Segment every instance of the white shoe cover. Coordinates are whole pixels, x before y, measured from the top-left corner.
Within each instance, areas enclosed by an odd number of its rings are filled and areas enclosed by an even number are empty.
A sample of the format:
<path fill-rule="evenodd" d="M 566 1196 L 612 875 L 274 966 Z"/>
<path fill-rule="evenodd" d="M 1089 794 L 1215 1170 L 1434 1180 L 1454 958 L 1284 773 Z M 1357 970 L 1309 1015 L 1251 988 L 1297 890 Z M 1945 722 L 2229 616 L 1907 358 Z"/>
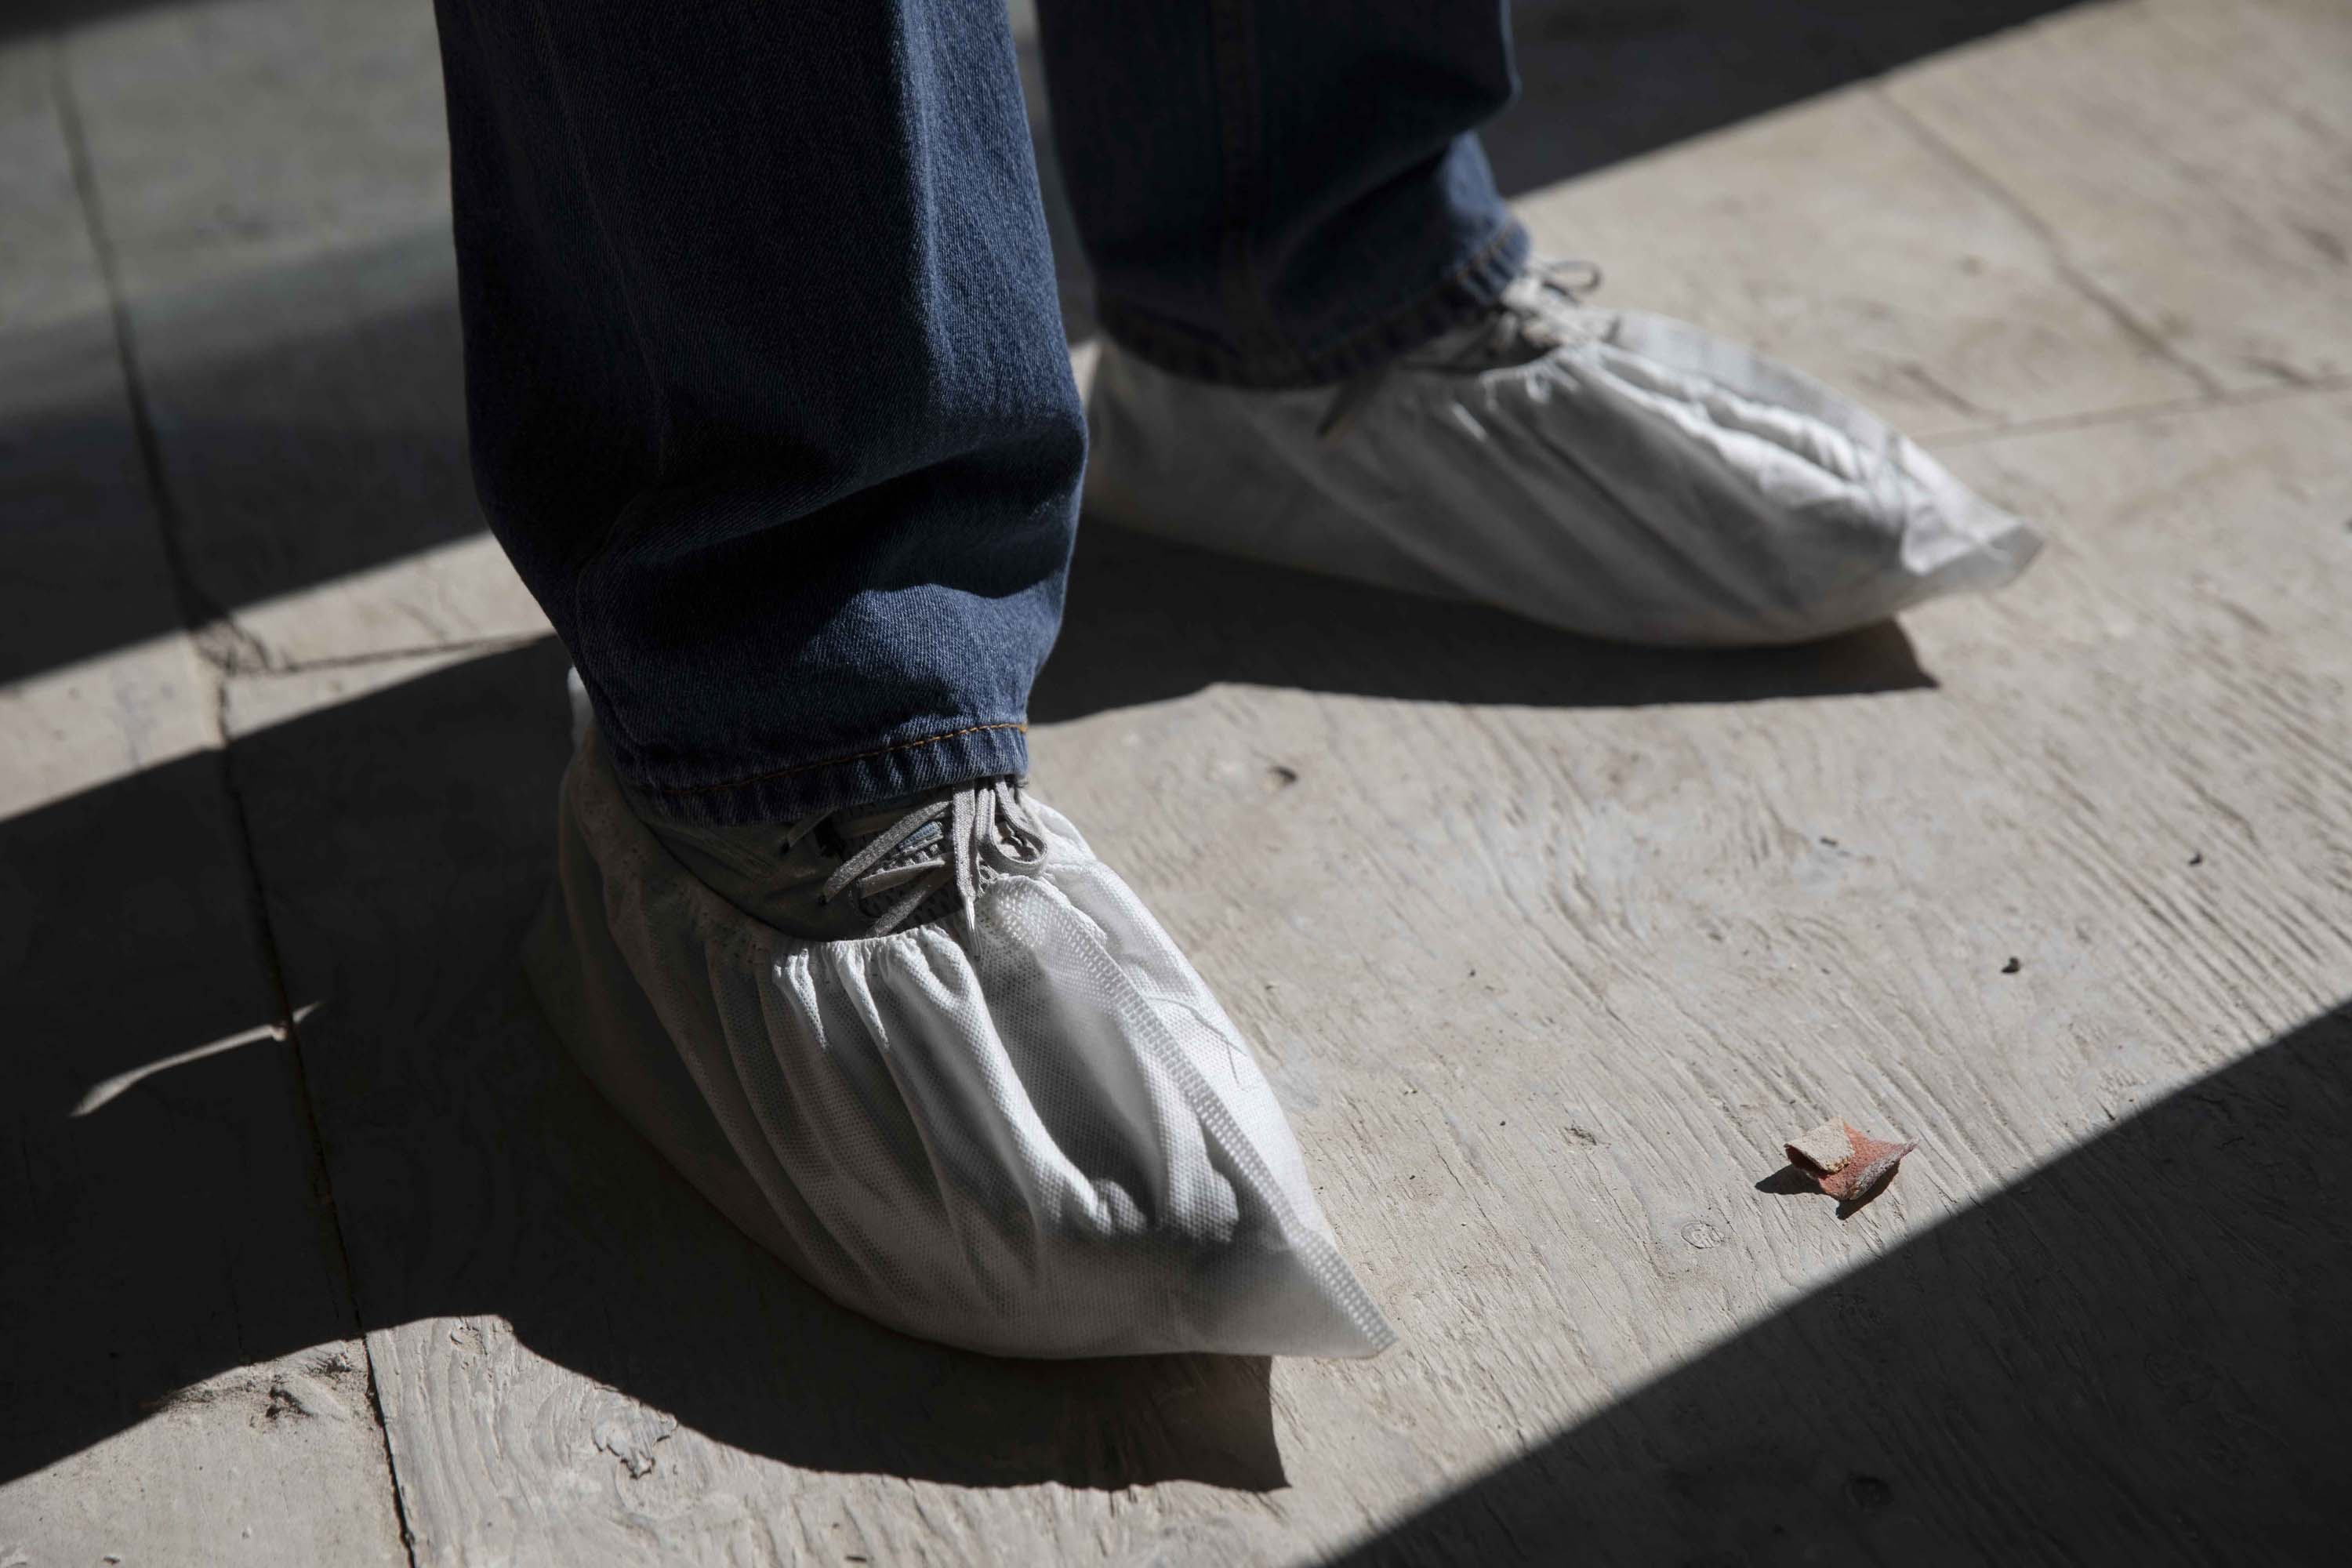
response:
<path fill-rule="evenodd" d="M 2005 584 L 2029 564 L 2042 542 L 2031 527 L 1978 497 L 1909 439 L 1826 386 L 1738 344 L 1665 317 L 1555 303 L 1542 312 L 1562 342 L 1529 363 L 1483 371 L 1450 370 L 1409 358 L 1389 370 L 1339 430 L 1324 435 L 1334 390 L 1233 391 L 1166 374 L 1106 342 L 1089 401 L 1092 444 L 1086 498 L 1089 511 L 1118 525 L 1244 556 L 1411 591 L 1484 600 L 1572 632 L 1643 644 L 1748 645 L 1805 641 L 1874 623 L 1934 595 Z"/>
<path fill-rule="evenodd" d="M 1035 871 L 993 874 L 978 890 L 976 931 L 953 920 L 869 939 L 815 943 L 784 935 L 742 913 L 686 871 L 635 816 L 593 733 L 576 754 L 562 792 L 558 888 L 530 950 L 533 979 L 558 1031 L 606 1096 L 725 1213 L 837 1302 L 908 1333 L 996 1354 L 1061 1358 L 1172 1351 L 1366 1356 L 1390 1343 L 1391 1332 L 1337 1249 L 1288 1124 L 1239 1033 L 1158 923 L 1059 815 L 1031 801 L 1049 844 Z"/>

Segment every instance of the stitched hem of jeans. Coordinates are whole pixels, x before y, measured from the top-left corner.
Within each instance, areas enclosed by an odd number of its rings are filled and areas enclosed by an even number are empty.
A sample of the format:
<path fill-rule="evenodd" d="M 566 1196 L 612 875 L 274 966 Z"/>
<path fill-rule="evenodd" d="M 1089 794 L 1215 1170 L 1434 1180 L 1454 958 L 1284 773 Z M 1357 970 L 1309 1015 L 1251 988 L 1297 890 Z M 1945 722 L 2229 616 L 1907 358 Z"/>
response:
<path fill-rule="evenodd" d="M 1137 357 L 1171 374 L 1191 379 L 1264 391 L 1335 384 L 1372 370 L 1469 321 L 1486 310 L 1526 267 L 1532 244 L 1525 228 L 1514 218 L 1426 291 L 1331 343 L 1276 357 L 1246 352 L 1107 297 L 1097 298 L 1097 318 L 1105 334 Z"/>
<path fill-rule="evenodd" d="M 707 785 L 658 785 L 635 778 L 617 754 L 614 760 L 632 795 L 659 816 L 714 826 L 785 820 L 952 784 L 1027 772 L 1027 755 L 1024 721 L 970 723 L 940 732 L 858 752 L 808 762 Z"/>

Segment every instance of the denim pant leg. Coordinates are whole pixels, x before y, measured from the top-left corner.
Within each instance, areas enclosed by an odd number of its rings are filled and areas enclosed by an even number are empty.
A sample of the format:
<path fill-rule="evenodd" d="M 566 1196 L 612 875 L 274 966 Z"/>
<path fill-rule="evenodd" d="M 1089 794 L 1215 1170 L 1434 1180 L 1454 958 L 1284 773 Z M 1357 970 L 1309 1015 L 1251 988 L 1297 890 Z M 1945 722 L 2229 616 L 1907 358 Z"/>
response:
<path fill-rule="evenodd" d="M 1025 767 L 1024 703 L 1058 622 L 1085 447 L 1003 0 L 437 0 L 448 103 L 469 412 L 478 487 L 495 531 L 576 659 L 618 769 L 658 810 L 708 823 L 768 820 Z"/>
<path fill-rule="evenodd" d="M 1528 240 L 1502 201 L 1474 129 L 1507 104 L 1516 89 L 1504 0 L 1037 0 L 1056 153 L 1098 289 L 1097 312 L 1106 333 L 1139 356 L 1175 374 L 1245 386 L 1295 386 L 1341 380 L 1387 361 L 1483 311 L 1526 264 Z"/>

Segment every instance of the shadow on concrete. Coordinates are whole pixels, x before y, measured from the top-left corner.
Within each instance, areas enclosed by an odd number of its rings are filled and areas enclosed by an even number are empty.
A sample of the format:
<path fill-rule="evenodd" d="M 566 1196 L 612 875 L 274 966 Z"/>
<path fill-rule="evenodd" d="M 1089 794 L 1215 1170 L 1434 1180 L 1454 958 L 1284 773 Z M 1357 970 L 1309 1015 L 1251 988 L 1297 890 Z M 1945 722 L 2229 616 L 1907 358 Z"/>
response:
<path fill-rule="evenodd" d="M 1606 643 L 1552 630 L 1497 609 L 1412 595 L 1244 561 L 1092 523 L 1081 528 L 1060 637 L 1031 695 L 1031 721 L 1045 724 L 1189 694 L 1216 683 L 1239 683 L 1420 700 L 1584 708 L 1850 695 L 1934 687 L 1904 630 L 1891 622 L 1802 647 L 1737 650 L 1659 649 Z"/>
<path fill-rule="evenodd" d="M 0 1479 L 135 1425 L 189 1382 L 285 1352 L 443 1316 L 505 1319 L 524 1348 L 729 1444 L 802 1466 L 993 1484 L 1132 1485 L 1181 1477 L 1255 1490 L 1282 1484 L 1263 1362 L 1172 1356 L 1088 1364 L 1003 1363 L 909 1341 L 831 1307 L 730 1228 L 600 1101 L 550 1038 L 519 984 L 513 950 L 544 889 L 551 794 L 565 752 L 561 654 L 549 645 L 471 661 L 242 738 L 230 757 L 292 998 L 317 1005 L 299 1040 L 325 1159 L 314 1173 L 289 1047 L 263 1041 L 154 1072 L 84 1117 L 70 1114 L 101 1083 L 267 1016 L 266 984 L 247 967 L 236 853 L 219 827 L 217 761 L 176 763 L 0 825 L 0 950 L 20 1028 L 10 1038 L 0 1310 Z M 2189 1086 L 1364 1544 L 1360 1563 L 1605 1562 L 2317 1561 L 2324 1534 L 2352 1522 L 2337 1482 L 2352 1458 L 2352 1343 L 2341 1325 L 2352 1274 L 2352 1005 Z M 477 1387 L 439 1323 L 408 1331 L 402 1363 L 449 1353 L 448 1377 L 410 1383 L 401 1398 L 530 1402 L 527 1372 Z M 587 1424 L 533 1436 L 596 1463 Z"/>
<path fill-rule="evenodd" d="M 438 232 L 360 252 L 322 255 L 276 276 L 183 298 L 134 302 L 145 391 L 153 409 L 190 585 L 203 608 L 226 611 L 392 562 L 483 527 L 466 472 L 459 346 L 447 236 Z M 1849 82 L 2058 8 L 2053 0 L 1927 0 L 1898 6 L 1857 0 L 1548 0 L 1513 6 L 1523 94 L 1486 133 L 1498 177 L 1508 193 L 1533 190 Z M 86 395 L 10 400 L 0 422 L 0 493 L 10 510 L 89 516 L 93 488 L 137 468 L 119 391 L 99 375 Z M 63 605 L 0 637 L 0 680 L 12 679 L 173 628 L 175 612 L 129 597 Z M 1041 140 L 1041 166 L 1067 329 L 1076 340 L 1092 332 L 1089 287 L 1056 173 Z M 0 15 L 0 39 L 133 13 L 149 0 L 24 0 Z M 146 515 L 135 487 L 105 501 Z M 85 449 L 100 453 L 77 468 L 57 459 Z M 79 345 L 110 367 L 111 343 Z M 37 575 L 20 547 L 10 569 Z"/>
<path fill-rule="evenodd" d="M 1402 1521 L 1339 1561 L 1351 1566 L 1577 1561 L 1611 1563 L 2315 1563 L 2337 1558 L 2352 1513 L 2341 1479 L 2352 1465 L 2352 1335 L 2344 1331 L 2352 1272 L 2352 1005 L 2345 1005 L 2152 1105 L 2042 1168 Z"/>
<path fill-rule="evenodd" d="M 0 15 L 0 43 L 54 30 L 105 22 L 116 16 L 184 2 L 181 0 L 14 0 Z"/>
<path fill-rule="evenodd" d="M 23 1473 L 142 1420 L 186 1384 L 257 1359 L 350 1336 L 353 1328 L 292 1059 L 281 1046 L 247 1042 L 172 1068 L 162 1062 L 228 1040 L 278 1017 L 276 993 L 257 957 L 248 875 L 226 805 L 220 757 L 211 752 L 158 767 L 0 824 L 0 992 L 8 1005 L 0 1064 L 0 1481 Z"/>
<path fill-rule="evenodd" d="M 1516 0 L 1508 6 L 1520 90 L 1515 101 L 1481 132 L 1499 188 L 1507 196 L 1523 195 L 1899 68 L 1905 64 L 2067 8 L 2079 0 L 1924 0 L 1896 5 L 1876 0 Z M 1020 40 L 1024 84 L 1029 88 L 1034 142 L 1068 337 L 1079 342 L 1096 332 L 1090 279 L 1055 161 L 1042 89 L 1045 71 L 1033 33 Z"/>
<path fill-rule="evenodd" d="M 467 474 L 453 277 L 442 239 L 427 235 L 195 296 L 171 296 L 142 307 L 142 342 L 172 502 L 170 527 L 199 614 L 248 605 L 461 541 L 484 527 Z M 1223 680 L 1429 700 L 1587 707 L 1830 695 L 1931 687 L 1902 631 L 1891 624 L 1808 647 L 1721 653 L 1638 649 L 1572 637 L 1490 609 L 1421 598 L 1214 555 L 1092 524 L 1082 529 L 1063 632 L 1031 708 L 1040 723 L 1183 694 Z M 11 399 L 0 412 L 0 437 L 11 444 L 9 552 L 0 587 L 20 587 L 0 628 L 0 683 L 173 629 L 181 606 L 155 579 L 154 516 L 100 323 L 81 322 L 9 342 L 5 362 L 52 393 Z M 247 325 L 268 296 L 273 337 Z M 421 620 L 419 640 L 440 641 L 446 630 Z"/>
<path fill-rule="evenodd" d="M 124 1075 L 274 1017 L 269 985 L 253 964 L 243 865 L 225 829 L 218 758 L 176 763 L 0 824 L 0 949 L 14 1016 L 0 1112 L 0 1481 L 134 1426 L 213 1374 L 352 1335 L 440 1317 L 503 1318 L 530 1351 L 735 1447 L 814 1469 L 882 1472 L 970 1483 L 1123 1487 L 1181 1478 L 1257 1491 L 1282 1485 L 1265 1360 L 1172 1355 L 1086 1363 L 1003 1362 L 910 1340 L 835 1308 L 738 1234 L 601 1101 L 546 1031 L 521 982 L 514 952 L 550 875 L 552 792 L 567 751 L 560 651 L 544 643 L 376 693 L 239 740 L 232 762 L 292 997 L 317 1006 L 299 1028 L 300 1068 L 324 1142 L 323 1170 L 314 1161 L 293 1047 L 263 1038 L 120 1083 Z M 577 1443 L 580 1462 L 598 1463 L 590 1426 L 540 1434 L 542 1414 L 523 1407 L 536 1443 Z M 417 1330 L 403 1357 L 459 1357 L 446 1323 Z M 457 1373 L 406 1385 L 407 1406 L 475 1386 Z M 509 1398 L 532 1394 L 500 1368 Z"/>
<path fill-rule="evenodd" d="M 277 268 L 262 277 L 144 297 L 133 311 L 145 400 L 161 453 L 169 525 L 197 614 L 215 615 L 355 574 L 478 533 L 485 526 L 468 468 L 454 266 L 446 233 L 434 231 Z M 93 564 L 108 559 L 102 534 L 132 540 L 113 555 L 122 572 L 152 572 L 159 521 L 119 374 L 110 321 L 96 316 L 0 339 L 0 363 L 13 382 L 0 400 L 0 501 L 8 521 L 0 586 L 48 585 L 48 594 L 11 594 L 12 618 L 0 628 L 0 682 L 84 658 L 179 627 L 181 609 L 172 595 L 98 582 Z M 435 628 L 419 625 L 418 641 L 435 641 Z"/>
<path fill-rule="evenodd" d="M 2070 6 L 2076 0 L 1917 0 L 1896 5 L 1875 0 L 1520 0 L 1511 5 L 1515 55 L 1522 84 L 1520 98 L 1483 134 L 1499 184 L 1507 195 L 1525 194 L 1802 100 Z"/>

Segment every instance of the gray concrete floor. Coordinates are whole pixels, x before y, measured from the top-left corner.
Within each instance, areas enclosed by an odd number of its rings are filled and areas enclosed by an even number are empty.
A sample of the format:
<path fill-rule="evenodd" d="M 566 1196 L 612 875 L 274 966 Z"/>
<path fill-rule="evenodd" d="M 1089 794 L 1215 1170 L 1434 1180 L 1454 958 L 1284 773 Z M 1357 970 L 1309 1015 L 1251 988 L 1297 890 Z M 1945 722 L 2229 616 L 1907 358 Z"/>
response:
<path fill-rule="evenodd" d="M 1037 693 L 1036 782 L 1150 899 L 1259 1041 L 1347 1245 L 1404 1338 L 1370 1364 L 1172 1358 L 1075 1367 L 1001 1364 L 904 1341 L 835 1311 L 740 1240 L 629 1135 L 553 1051 L 514 977 L 563 754 L 560 653 L 482 528 L 466 478 L 437 72 L 424 0 L 37 0 L 0 16 L 0 1563 L 1220 1562 L 2315 1561 L 2347 1521 L 2352 981 L 2352 11 L 2339 0 L 1521 5 L 1525 100 L 1492 133 L 1496 165 L 1547 248 L 1603 262 L 1608 295 L 1739 335 L 1867 398 L 2055 539 L 2021 584 L 1820 647 L 1729 658 L 1645 654 L 1090 531 L 1063 643 Z M 1776 1177 L 1778 1140 L 1832 1113 L 1925 1142 L 1886 1197 L 1844 1221 Z M 1084 274 L 1071 258 L 1069 321 L 1084 363 Z"/>

